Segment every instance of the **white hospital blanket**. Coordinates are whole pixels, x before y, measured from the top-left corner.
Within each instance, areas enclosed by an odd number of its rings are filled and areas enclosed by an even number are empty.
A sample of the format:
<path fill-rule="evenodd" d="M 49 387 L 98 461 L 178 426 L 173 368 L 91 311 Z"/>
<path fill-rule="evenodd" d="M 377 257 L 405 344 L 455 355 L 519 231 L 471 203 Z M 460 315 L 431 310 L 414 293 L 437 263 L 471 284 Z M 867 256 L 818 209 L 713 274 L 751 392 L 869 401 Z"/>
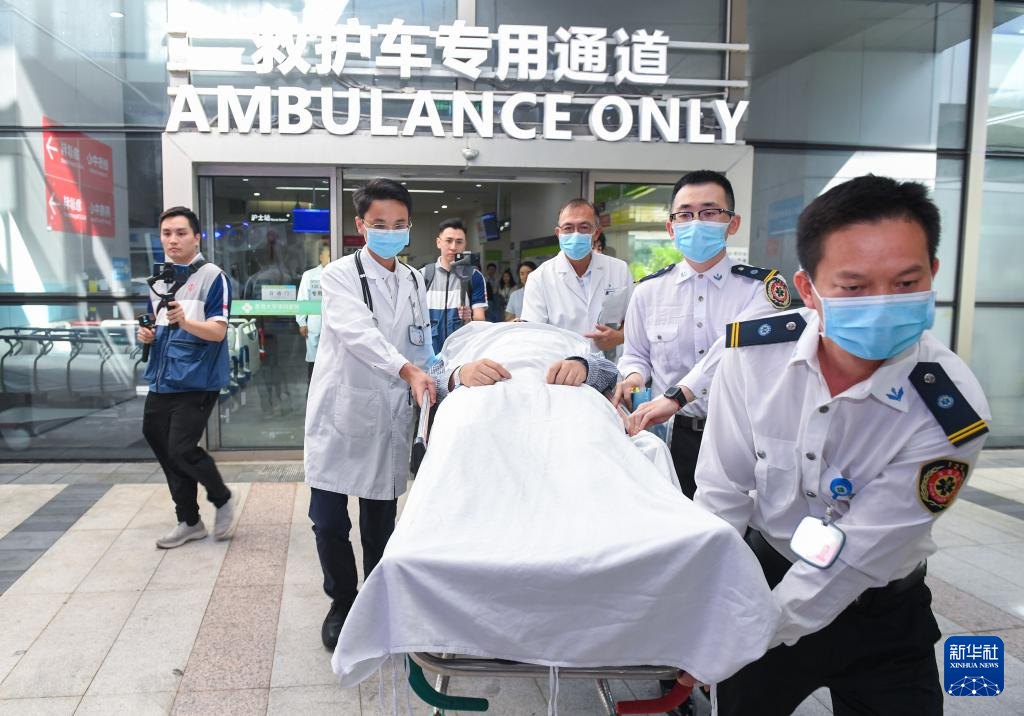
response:
<path fill-rule="evenodd" d="M 395 532 L 380 563 L 362 589 L 348 617 L 331 663 L 343 686 L 354 685 L 376 671 L 389 654 L 419 651 L 456 653 L 560 666 L 669 665 L 685 669 L 704 682 L 715 683 L 761 655 L 775 632 L 778 612 L 755 558 L 732 527 L 693 505 L 630 443 L 608 401 L 590 389 L 545 385 L 535 371 L 518 372 L 509 366 L 514 379 L 487 388 L 457 389 L 439 408 L 427 454 Z"/>

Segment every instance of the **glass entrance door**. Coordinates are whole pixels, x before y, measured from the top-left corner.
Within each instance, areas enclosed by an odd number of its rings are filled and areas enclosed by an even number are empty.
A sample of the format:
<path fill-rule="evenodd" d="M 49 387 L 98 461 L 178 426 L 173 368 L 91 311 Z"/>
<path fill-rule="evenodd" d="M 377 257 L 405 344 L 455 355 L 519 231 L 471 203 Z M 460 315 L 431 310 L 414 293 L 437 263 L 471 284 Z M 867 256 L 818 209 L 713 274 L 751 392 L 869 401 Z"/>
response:
<path fill-rule="evenodd" d="M 218 176 L 201 181 L 204 256 L 225 270 L 231 284 L 232 300 L 228 338 L 232 363 L 232 381 L 221 393 L 217 420 L 212 420 L 209 432 L 211 447 L 218 449 L 302 448 L 307 387 L 319 331 L 320 266 L 330 260 L 330 183 L 327 178 Z"/>

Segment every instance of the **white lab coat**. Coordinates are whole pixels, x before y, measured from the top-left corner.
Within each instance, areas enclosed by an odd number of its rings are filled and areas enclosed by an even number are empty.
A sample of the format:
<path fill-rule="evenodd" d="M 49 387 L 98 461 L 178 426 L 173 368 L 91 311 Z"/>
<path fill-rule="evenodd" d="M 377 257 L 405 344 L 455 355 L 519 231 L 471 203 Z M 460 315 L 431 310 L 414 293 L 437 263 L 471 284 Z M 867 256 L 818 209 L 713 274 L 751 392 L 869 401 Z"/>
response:
<path fill-rule="evenodd" d="M 560 251 L 554 258 L 544 263 L 531 274 L 524 290 L 522 320 L 546 323 L 581 334 L 592 333 L 596 323 L 610 324 L 618 327 L 622 325 L 633 287 L 633 280 L 626 261 L 596 253 L 591 254 L 590 274 L 588 290 L 584 291 L 576 274 L 564 253 Z M 591 340 L 591 351 L 598 350 Z"/>
<path fill-rule="evenodd" d="M 399 262 L 396 268 L 398 291 L 393 305 L 385 283 L 386 271 L 366 251 L 360 252 L 374 307 L 373 315 L 364 303 L 354 255 L 346 256 L 329 264 L 322 273 L 322 328 L 318 354 L 310 384 L 305 425 L 304 464 L 306 481 L 311 487 L 369 499 L 395 499 L 405 491 L 409 466 L 412 407 L 407 383 L 399 377 L 399 371 L 407 361 L 423 369 L 433 354 L 423 278 L 419 272 Z M 412 324 L 422 328 L 423 345 L 414 345 L 409 336 Z"/>
<path fill-rule="evenodd" d="M 304 272 L 301 278 L 297 294 L 297 300 L 302 301 L 318 300 L 322 298 L 321 281 L 324 268 L 319 265 Z M 315 360 L 320 336 L 322 319 L 320 315 L 296 315 L 296 322 L 300 327 L 305 326 L 307 330 L 306 343 L 306 362 L 314 362 Z"/>

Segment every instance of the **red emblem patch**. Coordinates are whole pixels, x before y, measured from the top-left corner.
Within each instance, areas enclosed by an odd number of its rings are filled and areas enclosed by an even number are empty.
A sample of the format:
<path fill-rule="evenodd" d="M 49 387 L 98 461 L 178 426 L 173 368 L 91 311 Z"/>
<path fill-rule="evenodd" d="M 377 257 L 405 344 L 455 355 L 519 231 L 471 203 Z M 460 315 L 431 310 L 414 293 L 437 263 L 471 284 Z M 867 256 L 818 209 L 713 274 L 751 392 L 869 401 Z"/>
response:
<path fill-rule="evenodd" d="M 771 304 L 779 309 L 787 309 L 791 304 L 791 296 L 785 279 L 777 275 L 767 281 L 765 286 L 767 297 Z"/>
<path fill-rule="evenodd" d="M 950 459 L 941 459 L 921 465 L 918 481 L 918 496 L 924 506 L 932 513 L 937 513 L 942 511 L 952 504 L 967 476 L 970 464 L 961 461 Z"/>

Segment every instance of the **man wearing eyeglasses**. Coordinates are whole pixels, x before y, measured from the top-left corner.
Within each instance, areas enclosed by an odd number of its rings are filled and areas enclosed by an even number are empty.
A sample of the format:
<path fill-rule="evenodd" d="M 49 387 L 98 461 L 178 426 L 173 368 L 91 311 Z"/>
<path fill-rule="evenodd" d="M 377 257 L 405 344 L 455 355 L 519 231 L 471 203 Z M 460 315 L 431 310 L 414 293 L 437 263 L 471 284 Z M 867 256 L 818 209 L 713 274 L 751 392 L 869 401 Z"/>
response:
<path fill-rule="evenodd" d="M 633 432 L 675 417 L 670 446 L 675 468 L 684 494 L 692 498 L 695 491 L 694 473 L 707 411 L 708 391 L 722 348 L 711 349 L 728 324 L 742 314 L 754 316 L 789 307 L 790 299 L 787 284 L 777 271 L 736 264 L 726 253 L 726 242 L 740 227 L 741 217 L 736 212 L 732 185 L 724 175 L 704 169 L 686 174 L 674 186 L 672 203 L 666 229 L 685 259 L 640 280 L 626 314 L 625 344 L 618 371 L 626 377 L 617 387 L 614 403 L 622 402 L 631 407 L 631 390 L 643 388 L 651 380 L 653 394 L 662 396 L 637 408 L 630 423 Z"/>
<path fill-rule="evenodd" d="M 602 351 L 611 359 L 617 358 L 616 350 L 623 342 L 622 322 L 633 286 L 632 276 L 625 261 L 593 252 L 593 241 L 601 232 L 597 210 L 591 202 L 583 198 L 577 198 L 568 202 L 560 211 L 555 233 L 558 238 L 560 251 L 554 258 L 544 263 L 534 272 L 524 290 L 522 320 L 549 324 L 572 331 L 590 339 L 594 351 Z"/>

